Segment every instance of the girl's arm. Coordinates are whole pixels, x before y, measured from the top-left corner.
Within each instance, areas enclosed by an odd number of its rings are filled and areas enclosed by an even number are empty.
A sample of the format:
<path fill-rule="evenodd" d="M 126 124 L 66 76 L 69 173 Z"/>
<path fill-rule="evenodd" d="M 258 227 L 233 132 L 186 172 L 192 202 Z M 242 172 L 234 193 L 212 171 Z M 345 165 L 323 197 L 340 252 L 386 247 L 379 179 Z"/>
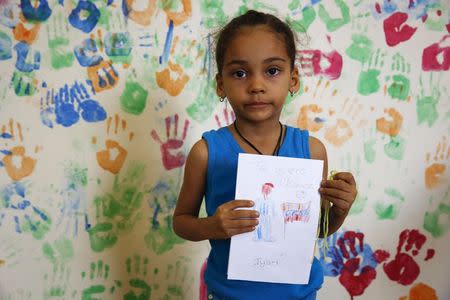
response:
<path fill-rule="evenodd" d="M 321 216 L 322 216 L 319 237 L 323 237 L 324 236 L 322 223 L 325 222 L 324 217 L 325 213 L 324 212 L 325 206 L 332 204 L 329 214 L 328 229 L 328 235 L 331 235 L 339 229 L 343 223 L 357 194 L 356 184 L 352 174 L 347 172 L 341 172 L 334 175 L 333 180 L 327 180 L 328 170 L 328 165 L 326 149 L 322 142 L 316 138 L 310 137 L 309 141 L 311 158 L 322 160 L 324 161 L 323 178 L 319 192 L 323 201 Z"/>
<path fill-rule="evenodd" d="M 185 239 L 193 241 L 199 241 L 207 239 L 226 239 L 236 234 L 254 230 L 257 223 L 258 212 L 252 210 L 234 210 L 239 207 L 252 207 L 254 202 L 247 200 L 233 200 L 225 203 L 218 207 L 214 215 L 210 217 L 202 218 L 198 217 L 202 201 L 204 196 L 208 161 L 208 151 L 206 142 L 202 139 L 194 145 L 189 154 L 186 162 L 183 182 L 174 213 L 173 222 L 173 229 L 176 234 Z"/>

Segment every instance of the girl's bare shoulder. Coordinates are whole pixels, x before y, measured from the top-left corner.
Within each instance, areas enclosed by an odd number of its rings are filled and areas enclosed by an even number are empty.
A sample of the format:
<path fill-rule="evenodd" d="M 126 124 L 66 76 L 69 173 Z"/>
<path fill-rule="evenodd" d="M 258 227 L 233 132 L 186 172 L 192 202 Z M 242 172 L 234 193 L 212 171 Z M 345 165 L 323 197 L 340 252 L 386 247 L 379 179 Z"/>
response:
<path fill-rule="evenodd" d="M 313 159 L 317 159 L 324 160 L 327 158 L 327 154 L 326 149 L 323 143 L 317 138 L 310 136 L 309 139 L 310 157 Z"/>

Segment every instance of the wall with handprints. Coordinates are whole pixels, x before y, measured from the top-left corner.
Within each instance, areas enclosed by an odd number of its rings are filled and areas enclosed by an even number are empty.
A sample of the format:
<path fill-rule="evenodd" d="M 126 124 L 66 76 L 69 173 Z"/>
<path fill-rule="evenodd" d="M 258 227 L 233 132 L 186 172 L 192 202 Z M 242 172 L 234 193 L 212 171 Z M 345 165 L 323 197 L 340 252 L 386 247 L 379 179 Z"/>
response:
<path fill-rule="evenodd" d="M 326 144 L 331 169 L 352 171 L 357 180 L 359 194 L 343 228 L 327 240 L 328 248 L 318 248 L 317 255 L 323 262 L 326 279 L 318 299 L 449 299 L 450 187 L 450 100 L 448 88 L 450 80 L 450 2 L 421 0 L 361 1 L 355 0 L 303 1 L 109 0 L 0 0 L 0 299 L 195 299 L 205 294 L 199 290 L 201 269 L 208 252 L 208 242 L 188 243 L 174 235 L 171 223 L 187 153 L 204 131 L 230 124 L 234 117 L 232 110 L 215 95 L 213 33 L 231 18 L 251 8 L 276 14 L 290 23 L 299 36 L 298 65 L 302 75 L 301 91 L 293 97 L 288 97 L 282 118 L 285 123 L 307 129 Z"/>

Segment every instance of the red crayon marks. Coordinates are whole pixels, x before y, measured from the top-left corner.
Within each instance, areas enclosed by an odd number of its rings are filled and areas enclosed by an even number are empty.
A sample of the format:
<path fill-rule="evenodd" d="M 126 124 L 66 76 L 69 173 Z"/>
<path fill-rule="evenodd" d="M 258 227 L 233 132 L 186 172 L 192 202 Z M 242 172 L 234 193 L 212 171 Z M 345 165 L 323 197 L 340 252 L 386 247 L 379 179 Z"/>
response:
<path fill-rule="evenodd" d="M 422 69 L 425 71 L 446 71 L 450 69 L 450 34 L 444 36 L 439 42 L 432 44 L 423 50 L 422 59 Z M 447 28 L 449 31 L 450 29 L 448 26 Z"/>
<path fill-rule="evenodd" d="M 337 241 L 338 248 L 339 247 L 344 260 L 343 268 L 340 274 L 339 279 L 340 283 L 345 287 L 353 300 L 354 296 L 362 295 L 366 289 L 376 277 L 376 269 L 370 265 L 360 266 L 362 257 L 359 257 L 359 254 L 363 254 L 364 250 L 364 234 L 360 232 L 348 231 Z M 360 245 L 357 245 L 358 241 Z M 349 251 L 347 248 L 348 245 Z"/>
<path fill-rule="evenodd" d="M 408 18 L 408 14 L 400 12 L 396 12 L 390 16 L 386 19 L 385 19 L 383 24 L 385 35 L 387 45 L 392 47 L 402 42 L 409 40 L 413 35 L 417 29 L 410 26 L 406 24 L 404 24 Z"/>
<path fill-rule="evenodd" d="M 420 274 L 420 267 L 414 258 L 419 254 L 426 241 L 426 236 L 421 233 L 417 230 L 411 230 L 405 229 L 400 233 L 398 246 L 397 247 L 397 252 L 394 259 L 384 264 L 383 268 L 386 274 L 390 279 L 403 285 L 408 285 L 414 282 Z M 389 256 L 387 252 L 382 250 L 377 250 L 374 255 L 376 259 L 380 262 L 387 259 Z M 434 255 L 434 249 L 428 249 L 425 260 L 430 260 Z"/>

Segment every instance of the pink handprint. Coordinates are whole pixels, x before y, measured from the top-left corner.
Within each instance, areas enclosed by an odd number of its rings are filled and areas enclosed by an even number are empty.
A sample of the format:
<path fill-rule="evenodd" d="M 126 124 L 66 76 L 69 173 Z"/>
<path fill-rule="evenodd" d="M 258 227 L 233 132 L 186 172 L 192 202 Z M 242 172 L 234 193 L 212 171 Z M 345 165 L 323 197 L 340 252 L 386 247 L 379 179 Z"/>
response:
<path fill-rule="evenodd" d="M 384 20 L 383 24 L 385 35 L 387 45 L 392 47 L 402 42 L 406 41 L 410 39 L 417 29 L 412 27 L 408 25 L 404 25 L 404 24 L 408 18 L 408 14 L 401 12 L 396 12 Z"/>
<path fill-rule="evenodd" d="M 185 163 L 186 159 L 186 155 L 181 150 L 186 136 L 189 123 L 189 120 L 185 120 L 184 125 L 183 131 L 181 139 L 177 139 L 178 131 L 178 125 L 179 117 L 177 113 L 172 117 L 166 117 L 165 121 L 166 127 L 166 136 L 167 140 L 164 142 L 161 140 L 157 132 L 153 129 L 151 133 L 152 138 L 159 143 L 162 155 L 163 164 L 167 171 L 175 168 L 180 167 Z M 174 123 L 174 130 L 172 139 L 170 136 L 170 131 L 171 123 Z"/>
<path fill-rule="evenodd" d="M 306 76 L 323 75 L 332 80 L 339 78 L 341 74 L 343 64 L 343 60 L 341 55 L 335 50 L 328 53 L 321 52 L 320 50 L 303 50 L 298 52 L 301 69 Z"/>
<path fill-rule="evenodd" d="M 450 69 L 450 34 L 443 37 L 439 42 L 432 44 L 423 50 L 422 59 L 422 69 L 425 71 L 446 71 Z"/>
<path fill-rule="evenodd" d="M 403 285 L 408 285 L 414 282 L 420 274 L 420 267 L 413 257 L 417 256 L 422 248 L 426 241 L 426 236 L 421 233 L 420 231 L 415 229 L 411 230 L 405 229 L 400 233 L 398 246 L 397 247 L 397 252 L 394 259 L 383 265 L 383 268 L 386 274 L 390 279 Z M 384 250 L 377 250 L 374 256 L 378 257 L 377 261 L 381 262 L 390 256 Z M 434 249 L 428 249 L 426 255 L 425 260 L 429 260 L 433 257 L 435 252 Z"/>
<path fill-rule="evenodd" d="M 224 110 L 223 108 L 223 117 L 225 122 L 225 126 L 227 126 L 231 124 L 235 119 L 235 115 L 233 110 L 228 108 L 228 106 L 225 106 Z M 222 122 L 221 124 L 220 118 L 218 114 L 215 114 L 215 119 L 217 124 L 219 128 L 222 127 Z"/>

